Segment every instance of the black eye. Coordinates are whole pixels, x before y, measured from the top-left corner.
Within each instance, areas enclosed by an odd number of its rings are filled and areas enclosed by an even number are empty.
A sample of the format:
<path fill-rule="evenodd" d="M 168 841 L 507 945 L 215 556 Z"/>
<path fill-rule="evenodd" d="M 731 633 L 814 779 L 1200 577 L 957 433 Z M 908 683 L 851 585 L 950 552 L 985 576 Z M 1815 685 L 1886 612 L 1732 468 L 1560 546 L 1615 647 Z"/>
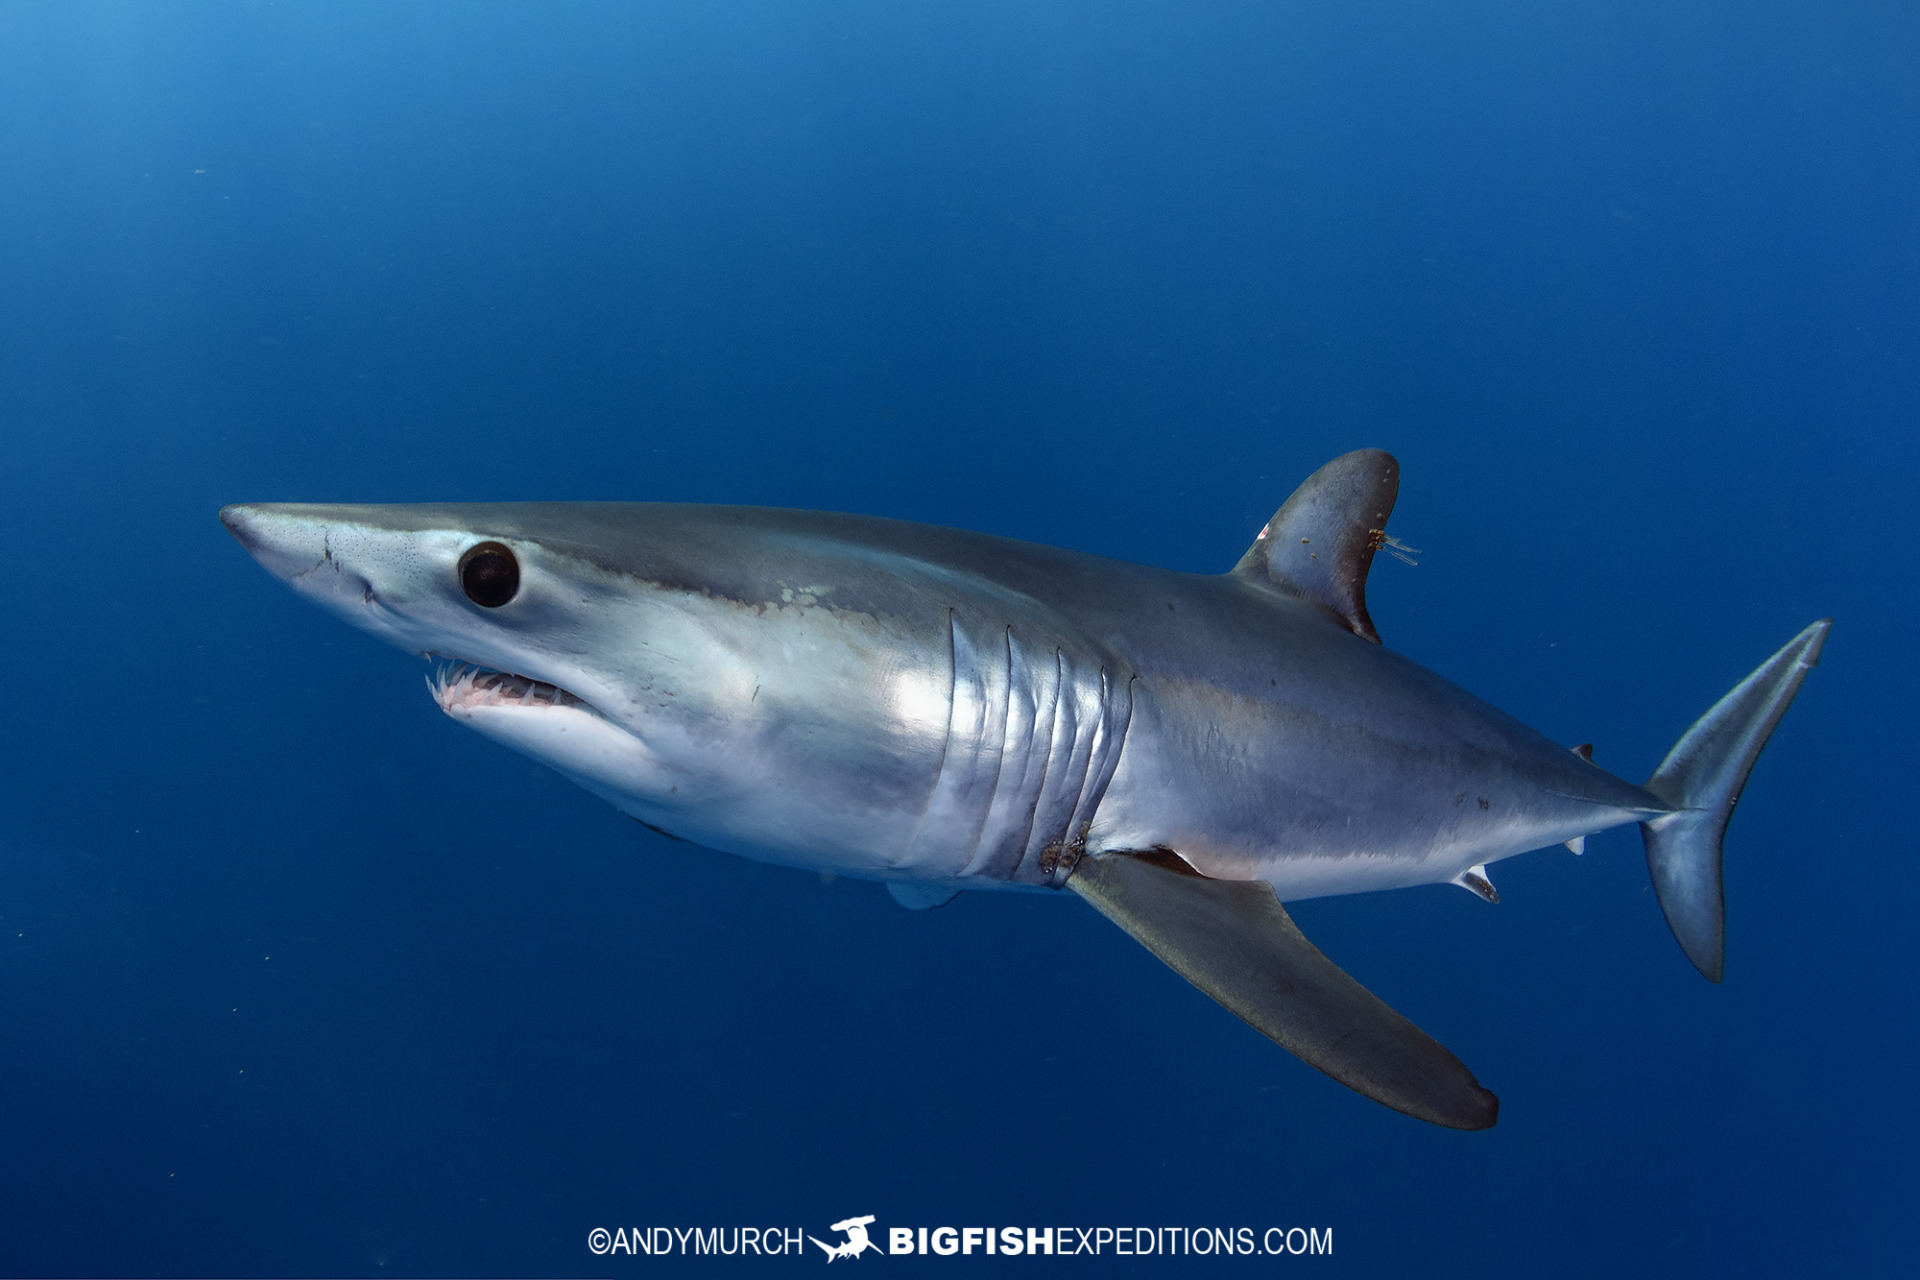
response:
<path fill-rule="evenodd" d="M 476 604 L 488 608 L 498 608 L 513 599 L 519 587 L 520 576 L 517 562 L 511 550 L 503 544 L 489 541 L 480 543 L 467 550 L 460 559 L 457 572 L 465 594 Z"/>

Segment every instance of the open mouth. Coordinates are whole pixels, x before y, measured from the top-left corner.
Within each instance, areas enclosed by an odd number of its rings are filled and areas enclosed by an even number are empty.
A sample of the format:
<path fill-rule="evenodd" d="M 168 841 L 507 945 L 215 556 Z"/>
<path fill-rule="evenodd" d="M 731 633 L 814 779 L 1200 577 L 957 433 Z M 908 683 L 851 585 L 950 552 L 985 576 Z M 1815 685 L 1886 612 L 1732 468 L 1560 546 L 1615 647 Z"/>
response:
<path fill-rule="evenodd" d="M 558 708 L 576 708 L 597 715 L 597 710 L 583 700 L 556 685 L 470 663 L 456 661 L 438 666 L 427 678 L 428 687 L 443 710 L 452 715 L 465 715 L 486 708 L 542 710 Z"/>
<path fill-rule="evenodd" d="M 587 701 L 552 683 L 456 659 L 437 666 L 426 682 L 436 702 L 454 721 L 541 761 L 630 813 L 637 813 L 652 794 L 672 789 L 652 748 L 635 733 L 606 716 Z"/>

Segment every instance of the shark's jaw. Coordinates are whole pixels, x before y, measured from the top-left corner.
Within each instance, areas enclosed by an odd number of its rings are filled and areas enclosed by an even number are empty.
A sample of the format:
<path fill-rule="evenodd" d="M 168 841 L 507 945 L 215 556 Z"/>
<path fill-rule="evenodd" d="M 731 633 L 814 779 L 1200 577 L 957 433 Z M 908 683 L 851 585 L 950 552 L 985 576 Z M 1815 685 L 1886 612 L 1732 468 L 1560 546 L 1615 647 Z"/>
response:
<path fill-rule="evenodd" d="M 645 821 L 653 820 L 646 780 L 659 778 L 663 764 L 639 737 L 599 711 L 592 704 L 556 684 L 456 660 L 439 666 L 426 680 L 432 696 L 448 717 L 546 764 L 618 808 Z"/>

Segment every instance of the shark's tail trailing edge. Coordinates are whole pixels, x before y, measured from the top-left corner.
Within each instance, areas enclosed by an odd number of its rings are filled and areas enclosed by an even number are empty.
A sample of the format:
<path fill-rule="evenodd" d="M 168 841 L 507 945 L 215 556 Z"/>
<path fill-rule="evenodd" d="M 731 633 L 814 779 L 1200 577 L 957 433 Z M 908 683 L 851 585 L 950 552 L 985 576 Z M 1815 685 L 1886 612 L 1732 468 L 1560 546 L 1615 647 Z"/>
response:
<path fill-rule="evenodd" d="M 1675 810 L 1641 824 L 1654 886 L 1669 926 L 1686 955 L 1707 979 L 1719 983 L 1723 972 L 1725 916 L 1722 871 L 1722 844 L 1727 825 L 1754 763 L 1817 660 L 1832 623 L 1825 618 L 1807 627 L 1712 707 L 1680 738 L 1645 787 Z"/>

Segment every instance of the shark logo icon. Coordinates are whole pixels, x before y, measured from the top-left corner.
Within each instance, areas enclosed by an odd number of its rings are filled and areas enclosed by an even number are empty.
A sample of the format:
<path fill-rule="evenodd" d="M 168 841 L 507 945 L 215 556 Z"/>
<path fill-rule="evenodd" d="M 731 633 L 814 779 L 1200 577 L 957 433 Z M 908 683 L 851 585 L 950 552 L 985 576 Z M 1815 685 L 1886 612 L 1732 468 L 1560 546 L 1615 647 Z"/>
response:
<path fill-rule="evenodd" d="M 846 1241 L 836 1245 L 830 1245 L 810 1236 L 808 1238 L 825 1252 L 830 1263 L 841 1258 L 856 1258 L 867 1250 L 882 1251 L 869 1237 L 867 1227 L 875 1221 L 875 1215 L 866 1215 L 842 1220 L 831 1225 L 830 1230 L 845 1233 Z"/>

